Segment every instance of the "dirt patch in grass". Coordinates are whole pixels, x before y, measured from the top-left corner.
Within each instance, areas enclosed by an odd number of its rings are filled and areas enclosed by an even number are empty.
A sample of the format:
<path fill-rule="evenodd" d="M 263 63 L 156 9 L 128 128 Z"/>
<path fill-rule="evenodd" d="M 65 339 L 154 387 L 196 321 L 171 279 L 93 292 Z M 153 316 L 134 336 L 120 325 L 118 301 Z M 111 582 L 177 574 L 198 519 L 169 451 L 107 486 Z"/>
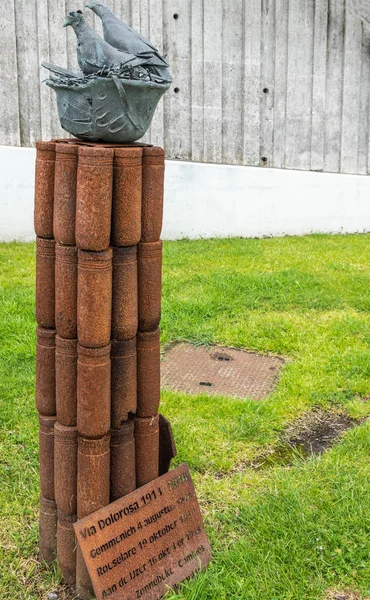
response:
<path fill-rule="evenodd" d="M 320 455 L 330 448 L 346 431 L 361 424 L 365 419 L 354 419 L 343 413 L 332 412 L 314 409 L 298 419 L 284 431 L 278 444 L 251 461 L 240 463 L 234 467 L 230 473 L 218 473 L 216 478 L 223 478 L 251 468 L 255 470 L 261 470 L 276 466 L 291 467 L 295 458 L 307 459 L 311 456 Z"/>
<path fill-rule="evenodd" d="M 315 455 L 320 454 L 332 446 L 336 439 L 340 437 L 346 431 L 360 424 L 361 421 L 352 418 L 345 414 L 336 413 L 319 410 L 312 410 L 287 429 L 284 436 L 285 442 L 294 447 L 301 448 L 306 455 Z"/>
<path fill-rule="evenodd" d="M 303 459 L 316 455 L 320 455 L 330 448 L 338 438 L 350 429 L 361 424 L 362 420 L 354 419 L 343 413 L 337 413 L 314 409 L 297 420 L 290 426 L 285 431 L 279 444 L 269 452 L 262 455 L 250 463 L 250 467 L 257 469 L 261 469 L 276 465 L 287 466 L 291 465 L 295 457 L 299 457 Z"/>
<path fill-rule="evenodd" d="M 332 590 L 328 590 L 327 594 L 326 592 L 325 600 L 364 600 L 364 599 L 359 592 L 345 591 Z"/>

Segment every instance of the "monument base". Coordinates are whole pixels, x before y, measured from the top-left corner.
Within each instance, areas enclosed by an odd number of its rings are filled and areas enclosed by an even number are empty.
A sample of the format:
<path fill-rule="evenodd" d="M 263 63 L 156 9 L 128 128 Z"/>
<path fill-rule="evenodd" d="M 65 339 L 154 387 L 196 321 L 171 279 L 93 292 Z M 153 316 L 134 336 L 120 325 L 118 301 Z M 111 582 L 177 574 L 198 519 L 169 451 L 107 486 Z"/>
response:
<path fill-rule="evenodd" d="M 176 452 L 169 422 L 158 417 L 160 394 L 160 351 L 158 326 L 161 314 L 161 282 L 162 246 L 160 239 L 163 216 L 164 150 L 143 143 L 123 144 L 92 143 L 73 139 L 58 139 L 37 144 L 35 207 L 35 229 L 38 241 L 36 296 L 38 330 L 37 377 L 36 398 L 40 417 L 41 471 L 40 558 L 49 564 L 58 555 L 59 567 L 67 584 L 75 586 L 81 598 L 90 598 L 92 587 L 81 553 L 76 551 L 71 532 L 76 518 L 83 519 L 140 486 L 154 480 L 168 468 Z"/>

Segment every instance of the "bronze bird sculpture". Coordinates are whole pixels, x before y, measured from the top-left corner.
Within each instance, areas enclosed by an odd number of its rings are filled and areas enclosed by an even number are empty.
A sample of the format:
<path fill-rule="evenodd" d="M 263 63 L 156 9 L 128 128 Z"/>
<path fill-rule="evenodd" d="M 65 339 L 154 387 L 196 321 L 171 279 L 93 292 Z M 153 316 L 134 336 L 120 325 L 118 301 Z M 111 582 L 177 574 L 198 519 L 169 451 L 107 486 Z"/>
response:
<path fill-rule="evenodd" d="M 136 141 L 144 136 L 150 125 L 159 100 L 170 87 L 171 79 L 167 64 L 150 42 L 132 30 L 132 36 L 118 47 L 114 47 L 106 40 L 116 38 L 117 33 L 109 34 L 110 26 L 116 32 L 117 28 L 112 19 L 104 25 L 106 39 L 102 38 L 85 20 L 81 11 L 68 13 L 64 26 L 70 26 L 74 29 L 77 40 L 77 57 L 81 72 L 76 73 L 64 68 L 48 63 L 41 63 L 51 73 L 45 83 L 56 91 L 59 118 L 63 128 L 74 136 L 87 140 L 114 143 L 126 143 Z M 139 42 L 134 42 L 135 36 L 139 36 Z"/>
<path fill-rule="evenodd" d="M 100 37 L 96 31 L 95 32 L 85 20 L 81 11 L 69 13 L 63 27 L 71 26 L 75 33 L 78 41 L 77 52 L 78 62 L 80 67 L 84 74 L 93 74 L 105 68 L 117 68 L 124 66 L 138 67 L 148 62 L 145 58 L 140 58 L 128 52 L 117 50 Z"/>
<path fill-rule="evenodd" d="M 103 27 L 103 33 L 105 41 L 115 48 L 121 51 L 131 53 L 139 57 L 146 58 L 153 72 L 167 81 L 171 81 L 171 77 L 168 68 L 168 64 L 160 54 L 157 48 L 147 39 L 115 16 L 111 9 L 99 2 L 95 2 L 87 5 L 95 14 L 101 18 Z"/>

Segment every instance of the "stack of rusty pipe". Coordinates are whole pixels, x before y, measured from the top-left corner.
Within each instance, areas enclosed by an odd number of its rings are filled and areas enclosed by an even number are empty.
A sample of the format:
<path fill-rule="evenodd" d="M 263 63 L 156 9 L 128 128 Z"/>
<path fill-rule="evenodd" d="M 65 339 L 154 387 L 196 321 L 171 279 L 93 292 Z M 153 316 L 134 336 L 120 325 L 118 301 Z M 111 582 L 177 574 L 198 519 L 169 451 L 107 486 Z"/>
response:
<path fill-rule="evenodd" d="M 56 558 L 66 583 L 75 587 L 80 598 L 91 598 L 91 584 L 82 556 L 76 546 L 73 523 L 156 478 L 169 467 L 166 452 L 159 457 L 159 429 L 169 436 L 168 423 L 158 415 L 160 396 L 160 336 L 162 252 L 161 234 L 163 209 L 164 153 L 161 148 L 135 144 L 124 146 L 79 143 L 76 139 L 37 143 L 35 202 L 35 229 L 37 237 L 36 296 L 37 339 L 36 400 L 40 423 L 40 559 L 49 564 Z"/>

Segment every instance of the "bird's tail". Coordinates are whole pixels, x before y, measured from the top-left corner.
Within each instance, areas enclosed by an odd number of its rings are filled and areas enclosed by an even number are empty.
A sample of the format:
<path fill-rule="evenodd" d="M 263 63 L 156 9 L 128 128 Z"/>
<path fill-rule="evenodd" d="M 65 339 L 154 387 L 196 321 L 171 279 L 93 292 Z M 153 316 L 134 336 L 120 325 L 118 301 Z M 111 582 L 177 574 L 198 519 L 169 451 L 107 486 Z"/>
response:
<path fill-rule="evenodd" d="M 144 66 L 148 65 L 148 59 L 143 57 L 135 56 L 133 56 L 123 61 L 121 64 L 123 66 L 137 67 Z"/>
<path fill-rule="evenodd" d="M 41 65 L 48 70 L 53 73 L 63 77 L 72 78 L 82 76 L 82 73 L 77 73 L 51 63 L 46 62 L 42 62 Z"/>
<path fill-rule="evenodd" d="M 143 52 L 136 55 L 139 57 L 145 58 L 148 60 L 148 64 L 155 66 L 164 67 L 169 67 L 169 65 L 164 59 L 158 52 Z"/>
<path fill-rule="evenodd" d="M 147 68 L 154 76 L 154 80 L 158 83 L 168 84 L 172 83 L 172 78 L 169 71 L 166 67 L 162 67 L 154 66 L 151 63 Z"/>

